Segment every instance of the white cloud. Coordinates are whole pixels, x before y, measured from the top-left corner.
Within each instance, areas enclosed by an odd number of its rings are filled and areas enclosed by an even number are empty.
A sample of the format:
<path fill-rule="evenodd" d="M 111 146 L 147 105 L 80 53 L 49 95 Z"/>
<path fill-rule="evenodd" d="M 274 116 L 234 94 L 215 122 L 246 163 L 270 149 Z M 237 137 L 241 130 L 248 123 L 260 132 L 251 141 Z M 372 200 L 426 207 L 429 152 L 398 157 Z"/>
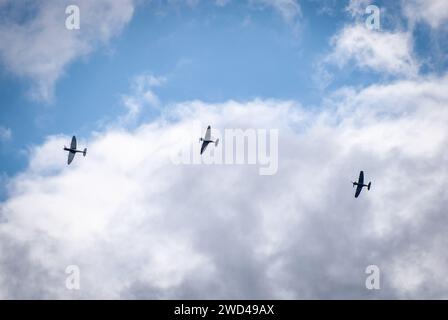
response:
<path fill-rule="evenodd" d="M 10 140 L 12 136 L 12 132 L 11 129 L 0 126 L 0 141 L 2 142 Z"/>
<path fill-rule="evenodd" d="M 248 0 L 254 4 L 259 4 L 272 7 L 279 12 L 286 22 L 290 23 L 294 23 L 297 19 L 301 17 L 302 14 L 300 5 L 297 0 Z"/>
<path fill-rule="evenodd" d="M 310 110 L 293 101 L 261 100 L 212 104 L 195 101 L 170 106 L 161 118 L 132 130 L 113 128 L 79 142 L 90 149 L 87 158 L 77 157 L 70 167 L 65 166 L 65 155 L 60 148 L 70 137 L 54 136 L 32 151 L 29 168 L 11 180 L 7 198 L 0 206 L 0 298 L 7 298 L 312 298 L 389 297 L 437 298 L 446 297 L 448 286 L 444 272 L 448 266 L 446 202 L 447 161 L 448 77 L 371 86 L 360 91 L 349 89 L 339 90 L 321 110 Z M 214 129 L 235 128 L 279 128 L 279 169 L 275 176 L 259 176 L 257 170 L 250 166 L 174 165 L 170 159 L 173 152 L 192 142 L 199 149 L 197 138 L 204 132 L 196 131 L 196 124 L 212 124 Z M 379 265 L 384 280 L 378 293 L 365 290 L 365 267 L 371 264 Z M 350 182 L 362 168 L 366 171 L 366 179 L 373 181 L 373 189 L 355 200 Z M 65 266 L 79 264 L 81 271 L 81 291 L 65 290 Z M 407 279 L 417 274 L 419 279 Z"/>
<path fill-rule="evenodd" d="M 358 24 L 345 26 L 341 31 L 334 36 L 331 41 L 332 51 L 323 60 L 323 64 L 333 64 L 341 68 L 353 63 L 359 68 L 373 71 L 400 77 L 413 77 L 418 74 L 419 64 L 413 54 L 413 43 L 411 34 L 407 32 L 402 32 L 398 31 L 394 32 L 382 31 L 380 32 L 367 29 L 364 25 Z"/>
<path fill-rule="evenodd" d="M 131 122 L 135 120 L 141 113 L 142 109 L 146 106 L 153 108 L 158 108 L 160 105 L 160 101 L 158 97 L 154 91 L 154 88 L 161 86 L 167 81 L 166 77 L 157 77 L 150 74 L 142 74 L 137 76 L 132 80 L 131 89 L 131 93 L 122 96 L 123 103 L 127 110 L 127 113 L 121 120 L 125 122 Z"/>
<path fill-rule="evenodd" d="M 433 28 L 436 29 L 444 25 L 448 22 L 448 2 L 445 0 L 433 0 L 429 1 L 423 0 L 407 0 L 402 2 L 403 11 L 406 17 L 410 20 L 411 24 L 422 21 L 428 24 Z"/>
<path fill-rule="evenodd" d="M 365 11 L 368 5 L 369 6 L 374 1 L 370 0 L 350 0 L 345 10 L 350 13 L 352 17 L 354 17 L 359 18 L 365 15 Z"/>
<path fill-rule="evenodd" d="M 98 45 L 105 44 L 115 35 L 120 32 L 132 17 L 134 8 L 133 0 L 123 0 L 119 1 L 105 0 L 91 1 L 87 0 L 67 1 L 61 1 L 47 0 L 36 3 L 30 1 L 20 2 L 9 0 L 6 7 L 9 11 L 2 14 L 3 18 L 0 23 L 0 57 L 7 69 L 20 76 L 33 80 L 32 96 L 37 99 L 48 101 L 52 99 L 55 82 L 60 78 L 67 66 L 77 58 L 85 56 L 94 50 Z M 65 7 L 74 3 L 80 7 L 81 26 L 80 30 L 66 30 L 65 25 Z M 24 19 L 24 15 L 29 15 L 28 19 Z"/>

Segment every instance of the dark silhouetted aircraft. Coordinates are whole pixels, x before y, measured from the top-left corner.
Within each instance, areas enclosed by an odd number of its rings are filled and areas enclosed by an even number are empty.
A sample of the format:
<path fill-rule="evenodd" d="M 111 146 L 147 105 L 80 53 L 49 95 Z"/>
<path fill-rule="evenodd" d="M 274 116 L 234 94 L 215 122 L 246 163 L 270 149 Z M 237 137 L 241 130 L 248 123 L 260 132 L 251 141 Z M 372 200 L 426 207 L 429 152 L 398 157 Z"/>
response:
<path fill-rule="evenodd" d="M 63 150 L 65 151 L 69 151 L 68 156 L 67 164 L 70 165 L 70 164 L 73 160 L 76 153 L 83 153 L 84 158 L 85 157 L 87 152 L 87 148 L 86 147 L 83 151 L 75 149 L 77 148 L 77 143 L 76 138 L 77 137 L 73 136 L 71 141 L 70 148 L 67 148 L 65 145 Z"/>
<path fill-rule="evenodd" d="M 357 186 L 355 194 L 355 198 L 357 198 L 361 192 L 363 187 L 367 187 L 367 190 L 370 190 L 371 186 L 371 182 L 370 181 L 367 185 L 365 184 L 364 183 L 364 175 L 363 171 L 360 171 L 358 182 L 353 182 L 352 180 L 353 188 L 355 185 Z"/>
<path fill-rule="evenodd" d="M 202 154 L 205 150 L 207 147 L 209 143 L 214 143 L 216 148 L 217 144 L 218 146 L 219 139 L 214 140 L 216 141 L 211 140 L 211 128 L 212 127 L 208 126 L 206 131 L 205 138 L 200 138 L 199 141 L 203 143 L 202 144 L 200 153 L 202 156 Z"/>

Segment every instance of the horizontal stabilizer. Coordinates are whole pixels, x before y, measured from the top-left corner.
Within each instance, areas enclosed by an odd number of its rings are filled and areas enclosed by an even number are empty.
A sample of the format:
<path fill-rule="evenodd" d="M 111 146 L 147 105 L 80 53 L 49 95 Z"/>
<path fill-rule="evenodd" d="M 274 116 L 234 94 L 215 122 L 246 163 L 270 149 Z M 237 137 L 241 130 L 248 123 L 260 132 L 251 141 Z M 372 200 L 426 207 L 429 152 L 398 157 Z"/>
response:
<path fill-rule="evenodd" d="M 85 157 L 87 153 L 87 149 L 86 147 L 83 151 L 83 156 Z"/>

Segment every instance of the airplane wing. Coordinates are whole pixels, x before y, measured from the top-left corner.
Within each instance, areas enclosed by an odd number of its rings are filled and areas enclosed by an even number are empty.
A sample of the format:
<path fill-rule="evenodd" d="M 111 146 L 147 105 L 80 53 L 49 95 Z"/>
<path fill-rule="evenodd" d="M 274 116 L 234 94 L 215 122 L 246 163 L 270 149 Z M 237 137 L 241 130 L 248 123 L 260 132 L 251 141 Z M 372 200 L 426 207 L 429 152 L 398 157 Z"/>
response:
<path fill-rule="evenodd" d="M 211 140 L 211 128 L 209 125 L 208 128 L 207 128 L 204 140 L 209 140 L 207 141 Z"/>
<path fill-rule="evenodd" d="M 362 183 L 361 185 L 357 185 L 356 191 L 355 194 L 355 198 L 357 198 L 361 192 L 363 187 Z"/>
<path fill-rule="evenodd" d="M 202 154 L 205 150 L 207 147 L 209 143 L 208 141 L 203 141 L 201 148 L 201 150 L 200 154 L 202 155 Z"/>
<path fill-rule="evenodd" d="M 75 152 L 73 152 L 69 151 L 68 155 L 68 159 L 67 164 L 70 165 L 70 164 L 73 160 L 75 156 Z M 76 142 L 75 143 L 76 145 Z"/>
<path fill-rule="evenodd" d="M 70 148 L 75 150 L 77 147 L 77 143 L 76 138 L 77 137 L 73 136 L 71 142 Z"/>
<path fill-rule="evenodd" d="M 364 175 L 363 171 L 360 171 L 359 179 L 358 180 L 358 184 L 359 184 L 363 185 L 364 183 Z"/>

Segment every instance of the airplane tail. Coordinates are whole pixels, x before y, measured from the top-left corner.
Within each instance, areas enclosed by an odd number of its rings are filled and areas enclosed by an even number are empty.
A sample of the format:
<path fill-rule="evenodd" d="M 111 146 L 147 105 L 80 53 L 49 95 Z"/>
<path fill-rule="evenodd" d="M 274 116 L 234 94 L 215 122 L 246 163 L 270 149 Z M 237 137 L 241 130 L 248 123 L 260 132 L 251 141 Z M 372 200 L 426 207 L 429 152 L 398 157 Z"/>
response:
<path fill-rule="evenodd" d="M 369 182 L 368 186 L 367 184 L 367 189 L 370 190 L 371 186 L 371 182 Z"/>
<path fill-rule="evenodd" d="M 200 139 L 199 137 L 199 142 L 202 142 L 203 140 L 202 136 Z"/>
<path fill-rule="evenodd" d="M 351 182 L 353 186 L 354 188 L 355 186 L 355 182 L 351 181 Z"/>
<path fill-rule="evenodd" d="M 219 140 L 220 139 L 216 139 L 215 143 L 215 147 L 218 146 Z"/>
<path fill-rule="evenodd" d="M 83 151 L 83 156 L 85 157 L 87 153 L 87 149 L 86 147 Z"/>

